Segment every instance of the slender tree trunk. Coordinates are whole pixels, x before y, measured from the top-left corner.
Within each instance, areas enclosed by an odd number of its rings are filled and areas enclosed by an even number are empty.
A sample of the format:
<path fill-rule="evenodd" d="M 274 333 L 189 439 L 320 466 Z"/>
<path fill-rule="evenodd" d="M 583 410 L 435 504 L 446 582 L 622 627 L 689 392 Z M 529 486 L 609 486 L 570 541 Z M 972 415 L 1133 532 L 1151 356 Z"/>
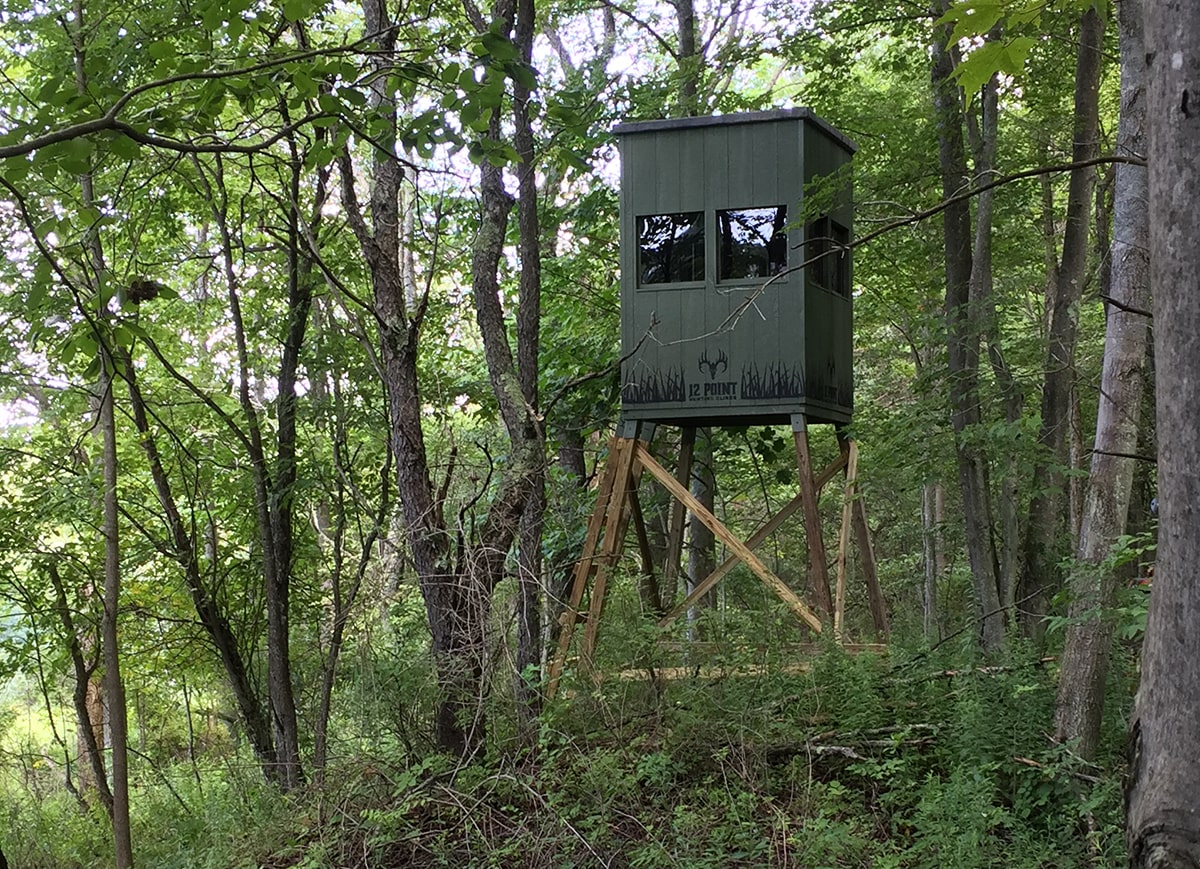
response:
<path fill-rule="evenodd" d="M 965 522 L 967 551 L 972 574 L 982 647 L 989 653 L 999 650 L 1004 641 L 1004 619 L 998 591 L 998 567 L 993 537 L 986 457 L 970 433 L 980 422 L 980 401 L 978 383 L 980 328 L 971 315 L 977 309 L 971 305 L 972 241 L 969 207 L 965 201 L 956 201 L 942 213 L 946 278 L 946 315 L 952 427 L 954 431 Z M 939 29 L 934 39 L 932 81 L 939 140 L 939 158 L 944 198 L 951 199 L 967 187 L 967 173 L 963 139 L 963 124 L 958 89 L 951 78 L 954 67 L 945 27 Z"/>
<path fill-rule="evenodd" d="M 89 665 L 84 656 L 83 648 L 67 598 L 65 587 L 55 562 L 51 561 L 45 567 L 55 595 L 55 605 L 65 633 L 67 648 L 74 672 L 73 704 L 76 714 L 80 752 L 85 764 L 78 774 L 80 795 L 92 789 L 99 795 L 101 803 L 111 820 L 113 816 L 113 796 L 108 784 L 103 755 L 104 740 L 103 707 L 99 690 L 93 679 L 96 664 L 95 660 Z M 97 706 L 100 716 L 96 716 Z"/>
<path fill-rule="evenodd" d="M 108 336 L 101 331 L 110 313 L 99 289 L 107 270 L 99 237 L 94 228 L 89 228 L 84 242 L 90 273 L 91 288 L 100 303 L 94 314 L 99 348 L 100 375 L 97 386 L 98 424 L 102 441 L 103 492 L 103 532 L 105 560 L 101 646 L 104 669 L 103 684 L 108 710 L 114 851 L 117 869 L 133 867 L 129 807 L 127 714 L 123 682 L 121 676 L 118 628 L 121 582 L 119 535 L 119 516 L 117 435 L 113 393 L 115 366 Z M 84 9 L 82 0 L 74 0 L 74 70 L 77 93 L 87 92 Z M 96 202 L 91 169 L 80 176 L 81 200 L 85 208 L 94 209 Z M 123 293 L 118 293 L 118 301 L 123 301 Z"/>
<path fill-rule="evenodd" d="M 713 438 L 710 428 L 697 429 L 697 434 L 693 457 L 690 491 L 710 513 L 714 513 L 716 484 L 713 462 Z M 712 531 L 693 516 L 688 523 L 687 595 L 715 569 L 715 537 Z M 715 600 L 715 592 L 710 592 L 699 602 L 697 607 L 711 608 Z M 689 614 L 689 622 L 694 622 L 699 616 L 694 608 Z"/>
<path fill-rule="evenodd" d="M 169 533 L 169 546 L 163 554 L 175 561 L 183 571 L 185 584 L 202 627 L 217 652 L 252 747 L 268 782 L 277 780 L 275 749 L 269 719 L 257 692 L 229 621 L 202 575 L 200 555 L 196 541 L 180 511 L 161 457 L 133 360 L 126 355 L 123 368 L 135 426 L 147 462 L 157 498 Z M 215 546 L 209 560 L 214 563 L 217 556 Z"/>
<path fill-rule="evenodd" d="M 1124 163 L 1117 168 L 1111 258 L 1111 298 L 1116 301 L 1109 305 L 1096 434 L 1078 548 L 1078 564 L 1070 578 L 1071 602 L 1055 714 L 1056 739 L 1077 742 L 1076 752 L 1088 760 L 1094 757 L 1098 744 L 1113 631 L 1112 620 L 1103 616 L 1102 609 L 1111 606 L 1117 577 L 1102 566 L 1118 538 L 1125 533 L 1138 446 L 1145 364 L 1151 323 L 1141 312 L 1150 308 L 1148 249 L 1149 239 L 1147 169 Z M 1121 62 L 1121 110 L 1117 148 L 1121 155 L 1145 154 L 1145 63 L 1141 0 L 1122 0 L 1118 6 Z"/>
<path fill-rule="evenodd" d="M 1132 728 L 1126 834 L 1131 867 L 1194 867 L 1200 864 L 1200 814 L 1195 809 L 1200 783 L 1200 731 L 1195 722 L 1200 700 L 1200 588 L 1197 575 L 1200 563 L 1200 432 L 1195 412 L 1200 405 L 1200 357 L 1195 348 L 1200 325 L 1200 164 L 1196 159 L 1196 143 L 1200 141 L 1200 27 L 1200 0 L 1147 3 L 1145 25 L 1148 96 L 1147 112 L 1149 188 L 1150 280 L 1154 292 L 1157 411 L 1159 536 L 1157 566 L 1142 661 L 1142 676 Z"/>
<path fill-rule="evenodd" d="M 117 491 L 118 464 L 113 393 L 113 359 L 107 348 L 102 348 L 100 427 L 103 439 L 105 572 L 104 609 L 101 629 L 104 667 L 104 684 L 109 714 L 113 808 L 113 831 L 117 869 L 126 869 L 133 866 L 129 810 L 128 759 L 128 733 L 124 686 L 121 676 L 118 625 L 121 579 L 118 518 L 119 506 Z"/>
<path fill-rule="evenodd" d="M 1018 595 L 1023 600 L 1022 625 L 1026 634 L 1040 639 L 1043 619 L 1049 608 L 1049 600 L 1062 583 L 1057 568 L 1066 538 L 1068 506 L 1065 469 L 1069 464 L 1068 447 L 1078 313 L 1086 271 L 1092 198 L 1095 176 L 1094 167 L 1074 169 L 1070 175 L 1062 260 L 1050 313 L 1049 341 L 1042 398 L 1039 443 L 1043 452 L 1034 469 L 1033 495 L 1024 546 L 1023 567 Z M 1105 21 L 1094 5 L 1085 10 L 1080 23 L 1075 90 L 1073 161 L 1084 162 L 1095 158 L 1099 147 L 1099 88 Z"/>
<path fill-rule="evenodd" d="M 1005 419 L 1012 433 L 1012 446 L 1008 449 L 1000 486 L 1000 497 L 996 504 L 999 524 L 998 563 L 998 591 L 1000 604 L 1011 619 L 1019 564 L 1020 538 L 1019 499 L 1020 465 L 1017 455 L 1016 432 L 1023 408 L 1023 396 L 1003 353 L 995 299 L 992 248 L 994 190 L 989 189 L 976 196 L 976 220 L 971 272 L 970 301 L 971 318 L 981 324 L 992 371 L 1003 400 Z M 986 84 L 980 101 L 980 119 L 973 143 L 975 183 L 981 186 L 993 180 L 998 143 L 999 77 L 994 75 Z"/>
<path fill-rule="evenodd" d="M 929 482 L 922 486 L 922 513 L 924 578 L 922 599 L 923 631 L 926 642 L 935 643 L 940 639 L 938 619 L 938 584 L 945 571 L 944 542 L 941 528 L 944 521 L 944 486 L 939 482 Z"/>
<path fill-rule="evenodd" d="M 301 241 L 299 209 L 302 163 L 294 138 L 289 138 L 291 169 L 287 215 L 288 237 L 288 321 L 277 380 L 276 443 L 275 474 L 263 480 L 270 494 L 266 509 L 270 535 L 264 536 L 265 559 L 272 567 L 265 572 L 268 634 L 268 679 L 276 729 L 276 747 L 280 783 L 285 791 L 299 787 L 305 780 L 300 758 L 298 722 L 291 671 L 290 638 L 290 581 L 293 569 L 294 491 L 297 480 L 297 404 L 296 383 L 312 305 L 312 261 L 300 255 Z M 308 234 L 315 237 L 324 199 L 328 174 L 323 170 L 318 177 L 313 223 Z M 252 435 L 257 422 L 251 419 L 252 443 L 258 439 Z M 257 457 L 254 465 L 265 464 L 265 456 Z"/>

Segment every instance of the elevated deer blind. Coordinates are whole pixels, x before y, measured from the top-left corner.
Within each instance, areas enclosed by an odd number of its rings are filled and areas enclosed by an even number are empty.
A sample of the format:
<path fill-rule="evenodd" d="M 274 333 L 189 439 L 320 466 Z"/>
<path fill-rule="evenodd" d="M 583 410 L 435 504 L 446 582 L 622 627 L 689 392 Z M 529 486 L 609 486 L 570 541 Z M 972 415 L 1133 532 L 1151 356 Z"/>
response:
<path fill-rule="evenodd" d="M 622 406 L 624 419 L 696 426 L 787 421 L 799 413 L 813 423 L 847 423 L 853 409 L 851 259 L 848 248 L 852 225 L 848 165 L 856 147 L 849 139 L 805 108 L 723 116 L 629 123 L 616 127 L 622 159 L 621 200 L 622 352 Z"/>

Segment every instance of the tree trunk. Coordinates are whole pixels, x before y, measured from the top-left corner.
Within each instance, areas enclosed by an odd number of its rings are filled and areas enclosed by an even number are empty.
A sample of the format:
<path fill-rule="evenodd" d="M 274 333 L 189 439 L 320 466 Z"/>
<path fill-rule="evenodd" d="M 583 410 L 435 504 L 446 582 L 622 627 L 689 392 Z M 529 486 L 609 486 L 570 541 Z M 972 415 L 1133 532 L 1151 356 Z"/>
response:
<path fill-rule="evenodd" d="M 113 828 L 115 857 L 118 869 L 133 867 L 129 810 L 127 716 L 123 681 L 121 677 L 118 630 L 121 578 L 118 517 L 119 509 L 117 490 L 118 465 L 113 394 L 113 358 L 107 347 L 102 347 L 100 426 L 103 438 L 105 575 L 104 594 L 104 609 L 101 629 L 104 669 L 104 688 L 108 706 L 113 807 Z"/>
<path fill-rule="evenodd" d="M 986 457 L 969 431 L 980 424 L 980 401 L 978 383 L 980 330 L 972 315 L 976 308 L 970 304 L 972 265 L 972 236 L 968 202 L 957 199 L 943 213 L 943 225 L 946 284 L 946 313 L 951 415 L 962 495 L 968 557 L 971 567 L 981 642 L 986 653 L 1000 650 L 1004 640 L 1004 620 L 998 590 L 998 567 L 993 537 Z M 967 172 L 963 138 L 963 125 L 958 89 L 952 78 L 954 64 L 947 41 L 949 32 L 943 26 L 934 37 L 932 82 L 939 141 L 939 155 L 944 199 L 950 200 L 967 187 Z"/>
<path fill-rule="evenodd" d="M 182 567 L 185 583 L 201 625 L 218 654 L 248 737 L 268 783 L 277 780 L 275 749 L 268 717 L 251 679 L 248 668 L 228 619 L 203 578 L 198 546 L 180 511 L 161 457 L 132 359 L 125 357 L 123 366 L 134 422 L 169 535 L 169 544 L 164 554 Z M 217 556 L 215 546 L 210 558 L 214 563 Z"/>
<path fill-rule="evenodd" d="M 699 113 L 699 83 L 701 71 L 701 58 L 698 53 L 696 34 L 696 18 L 694 0 L 673 0 L 676 12 L 678 46 L 676 59 L 679 67 L 680 83 L 680 115 L 687 117 L 693 116 Z"/>
<path fill-rule="evenodd" d="M 1095 440 L 1077 555 L 1079 563 L 1070 577 L 1071 602 L 1055 714 L 1056 738 L 1060 741 L 1077 741 L 1076 752 L 1086 759 L 1094 758 L 1098 744 L 1113 630 L 1112 621 L 1101 612 L 1112 605 L 1117 577 L 1101 566 L 1126 528 L 1138 446 L 1145 363 L 1151 323 L 1141 312 L 1150 309 L 1148 249 L 1149 240 L 1147 168 L 1123 163 L 1117 167 L 1109 292 L 1114 303 L 1109 305 Z M 1145 65 L 1140 0 L 1124 0 L 1117 6 L 1121 57 L 1121 112 L 1116 152 L 1125 155 L 1145 154 Z"/>
<path fill-rule="evenodd" d="M 1200 555 L 1200 428 L 1196 424 L 1196 410 L 1200 405 L 1200 356 L 1195 349 L 1200 330 L 1200 183 L 1200 167 L 1195 158 L 1200 135 L 1200 113 L 1193 91 L 1200 81 L 1200 0 L 1177 0 L 1146 5 L 1145 26 L 1148 91 L 1150 274 L 1155 300 L 1155 340 L 1157 405 L 1159 538 L 1157 566 L 1142 661 L 1142 678 L 1132 728 L 1129 790 L 1127 794 L 1127 843 L 1132 867 L 1194 867 L 1200 864 L 1200 814 L 1195 811 L 1196 795 L 1200 790 L 1200 735 L 1195 712 L 1200 700 L 1200 588 L 1197 576 Z"/>
<path fill-rule="evenodd" d="M 923 484 L 922 491 L 922 514 L 924 578 L 922 599 L 923 633 L 927 643 L 934 644 L 940 639 L 938 620 L 938 583 L 945 572 L 944 542 L 941 528 L 944 521 L 944 488 L 940 481 Z"/>
<path fill-rule="evenodd" d="M 1070 175 L 1062 258 L 1050 311 L 1049 345 L 1046 359 L 1039 440 L 1042 453 L 1033 474 L 1033 497 L 1024 545 L 1023 566 L 1018 594 L 1022 601 L 1022 624 L 1025 634 L 1040 639 L 1050 599 L 1062 583 L 1058 568 L 1067 534 L 1067 491 L 1064 470 L 1069 464 L 1068 441 L 1079 306 L 1086 274 L 1092 195 L 1095 179 L 1095 167 L 1074 168 Z M 1099 85 L 1105 20 L 1092 5 L 1083 14 L 1080 25 L 1075 88 L 1073 162 L 1084 162 L 1096 158 L 1099 147 Z"/>
<path fill-rule="evenodd" d="M 692 515 L 688 524 L 688 553 L 686 594 L 690 594 L 715 568 L 715 536 L 709 528 Z M 698 429 L 692 462 L 691 493 L 710 513 L 714 513 L 716 484 L 713 463 L 713 439 L 711 430 L 707 427 Z M 698 617 L 697 611 L 700 607 L 711 608 L 715 600 L 715 591 L 708 593 L 688 614 L 688 623 L 694 623 Z"/>
<path fill-rule="evenodd" d="M 545 514 L 547 506 L 543 432 L 533 417 L 539 406 L 539 366 L 541 306 L 541 263 L 535 144 L 529 105 L 531 90 L 518 78 L 513 82 L 514 147 L 521 159 L 517 168 L 520 277 L 517 322 L 517 356 L 518 376 L 527 412 L 521 438 L 541 445 L 542 459 L 533 479 L 518 533 L 517 622 L 518 629 L 515 682 L 516 713 L 527 735 L 533 736 L 540 707 L 539 679 L 531 678 L 541 663 L 542 541 Z M 522 63 L 532 66 L 535 19 L 534 0 L 517 0 L 514 39 Z"/>
<path fill-rule="evenodd" d="M 1020 542 L 1019 497 L 1020 469 L 1016 437 L 1024 401 L 1020 389 L 1003 353 L 994 292 L 992 245 L 994 190 L 988 189 L 976 196 L 976 221 L 970 284 L 970 313 L 972 320 L 981 323 L 992 372 L 1003 399 L 1005 418 L 1012 440 L 1006 456 L 997 505 L 1000 538 L 997 555 L 999 603 L 1011 620 L 1019 565 Z M 982 186 L 994 179 L 995 158 L 998 145 L 999 79 L 994 75 L 986 84 L 980 101 L 980 117 L 973 143 L 975 184 Z M 973 122 L 967 131 L 975 129 Z"/>
<path fill-rule="evenodd" d="M 113 385 L 115 368 L 110 340 L 103 330 L 110 313 L 101 292 L 101 278 L 107 271 L 99 236 L 91 227 L 84 236 L 84 246 L 93 283 L 91 288 L 100 305 L 92 314 L 99 350 L 100 373 L 97 386 L 98 426 L 102 441 L 103 499 L 102 533 L 104 540 L 105 561 L 101 642 L 104 692 L 108 705 L 114 855 L 117 869 L 133 867 L 131 839 L 128 772 L 127 714 L 123 682 L 121 677 L 118 629 L 121 582 L 119 536 L 118 457 Z M 74 0 L 73 60 L 76 89 L 80 95 L 87 93 L 88 84 L 86 68 L 84 9 L 82 0 Z M 82 204 L 87 208 L 94 208 L 96 203 L 91 168 L 79 177 Z"/>
<path fill-rule="evenodd" d="M 93 676 L 96 666 L 95 658 L 90 665 L 84 657 L 83 646 L 67 599 L 65 587 L 56 564 L 51 560 L 46 566 L 46 572 L 55 594 L 55 605 L 63 628 L 74 673 L 73 702 L 77 723 L 77 743 L 83 766 L 78 775 L 80 795 L 95 790 L 109 818 L 113 818 L 113 796 L 108 784 L 103 755 L 104 741 L 103 703 L 99 686 Z"/>
<path fill-rule="evenodd" d="M 339 156 L 343 206 L 370 270 L 391 424 L 390 440 L 396 462 L 398 489 L 414 564 L 425 603 L 440 694 L 434 721 L 436 743 L 443 749 L 465 758 L 476 754 L 484 745 L 483 703 L 487 621 L 494 587 L 504 577 L 508 555 L 545 460 L 541 429 L 524 391 L 523 377 L 509 345 L 504 313 L 500 303 L 498 269 L 513 200 L 504 189 L 502 171 L 485 159 L 480 164 L 481 217 L 472 255 L 472 292 L 491 385 L 512 448 L 477 538 L 468 542 L 462 529 L 453 554 L 440 496 L 432 486 L 424 443 L 417 359 L 421 328 L 429 299 L 426 291 L 410 311 L 399 261 L 398 194 L 404 173 L 394 154 L 375 148 L 372 160 L 370 206 L 373 227 L 368 227 L 356 193 L 354 166 L 347 148 Z M 363 0 L 365 32 L 376 35 L 376 62 L 384 69 L 395 49 L 396 33 L 383 0 Z M 538 319 L 537 296 L 526 286 L 518 329 L 518 356 L 537 360 L 537 339 L 521 323 Z M 395 130 L 395 99 L 385 90 L 386 76 L 376 78 L 373 107 Z M 498 3 L 493 24 L 506 34 L 512 32 L 514 8 Z M 501 140 L 500 114 L 491 114 L 487 137 Z M 467 5 L 468 17 L 478 17 L 472 3 Z"/>

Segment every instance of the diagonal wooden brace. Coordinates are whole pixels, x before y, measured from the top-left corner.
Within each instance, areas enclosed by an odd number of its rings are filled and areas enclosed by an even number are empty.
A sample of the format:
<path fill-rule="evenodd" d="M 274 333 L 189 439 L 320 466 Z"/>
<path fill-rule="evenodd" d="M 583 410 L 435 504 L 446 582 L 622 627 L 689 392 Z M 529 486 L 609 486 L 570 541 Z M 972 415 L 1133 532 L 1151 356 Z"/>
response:
<path fill-rule="evenodd" d="M 735 554 L 730 556 L 694 588 L 692 592 L 659 621 L 660 628 L 667 626 L 684 613 L 720 582 L 742 559 Z M 753 551 L 759 546 L 798 510 L 803 506 L 805 494 L 799 493 L 747 539 L 746 546 Z M 816 478 L 815 487 L 818 492 L 840 471 L 846 466 L 846 457 L 844 453 L 828 465 Z"/>
<path fill-rule="evenodd" d="M 720 540 L 730 549 L 769 587 L 781 598 L 796 615 L 807 623 L 815 632 L 820 633 L 822 629 L 821 621 L 795 594 L 786 584 L 763 564 L 745 543 L 740 540 L 664 468 L 655 460 L 641 443 L 637 443 L 634 450 L 636 459 L 646 471 L 650 472 L 659 482 Z"/>

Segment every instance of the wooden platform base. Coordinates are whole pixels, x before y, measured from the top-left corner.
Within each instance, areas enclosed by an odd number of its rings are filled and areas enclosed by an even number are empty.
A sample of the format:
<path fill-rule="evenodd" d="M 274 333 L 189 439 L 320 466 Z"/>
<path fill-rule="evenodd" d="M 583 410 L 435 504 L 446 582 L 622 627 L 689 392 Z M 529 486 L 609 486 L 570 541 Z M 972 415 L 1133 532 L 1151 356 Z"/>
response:
<path fill-rule="evenodd" d="M 685 512 L 707 527 L 732 554 L 682 600 L 662 616 L 658 624 L 665 627 L 689 610 L 739 563 L 744 563 L 796 616 L 803 625 L 819 635 L 830 625 L 837 640 L 842 640 L 850 528 L 856 535 L 876 636 L 886 642 L 888 628 L 882 594 L 878 584 L 864 504 L 855 490 L 858 446 L 839 432 L 840 457 L 818 473 L 813 472 L 805 418 L 799 415 L 791 420 L 799 475 L 799 493 L 744 542 L 690 493 L 691 458 L 696 429 L 684 429 L 677 472 L 673 475 L 651 455 L 648 442 L 652 431 L 635 422 L 625 422 L 610 442 L 608 459 L 600 480 L 595 509 L 589 521 L 582 554 L 575 568 L 566 608 L 561 618 L 557 649 L 548 673 L 547 696 L 555 696 L 577 623 L 585 623 L 579 665 L 590 672 L 609 578 L 622 553 L 629 523 L 633 521 L 651 595 L 658 599 L 658 586 L 638 495 L 642 472 L 647 472 L 673 497 L 665 577 L 671 581 L 681 553 Z M 753 553 L 796 512 L 802 509 L 809 551 L 811 590 L 819 615 Z M 841 471 L 846 475 L 836 565 L 836 582 L 832 591 L 818 507 L 819 492 Z M 586 613 L 579 607 L 590 583 L 591 591 Z"/>

